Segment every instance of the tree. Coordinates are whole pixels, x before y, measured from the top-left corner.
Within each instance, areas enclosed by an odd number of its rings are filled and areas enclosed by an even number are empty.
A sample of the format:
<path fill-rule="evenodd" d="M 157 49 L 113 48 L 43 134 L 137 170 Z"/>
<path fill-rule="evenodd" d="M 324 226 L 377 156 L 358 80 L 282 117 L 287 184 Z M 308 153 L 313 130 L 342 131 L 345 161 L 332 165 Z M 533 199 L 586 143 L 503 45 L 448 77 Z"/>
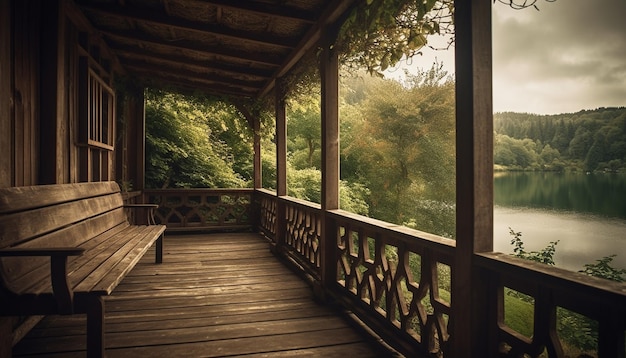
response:
<path fill-rule="evenodd" d="M 210 116 L 213 102 L 160 91 L 147 91 L 146 96 L 146 186 L 150 188 L 189 187 L 243 187 L 249 185 L 245 178 L 233 169 L 236 163 L 232 145 L 221 139 L 219 134 L 212 128 L 221 127 L 224 132 L 236 132 L 235 128 L 229 128 L 222 116 Z M 240 154 L 246 150 L 240 149 L 239 161 L 250 161 L 253 159 Z M 240 131 L 240 142 L 246 143 L 246 135 Z"/>
<path fill-rule="evenodd" d="M 342 145 L 342 155 L 351 159 L 350 166 L 358 170 L 360 182 L 370 189 L 370 215 L 379 219 L 400 224 L 416 221 L 421 229 L 433 232 L 450 234 L 449 223 L 444 217 L 454 215 L 454 84 L 438 66 L 428 71 L 422 71 L 408 79 L 404 86 L 394 81 L 363 77 L 362 82 L 366 96 L 362 103 L 358 104 L 362 120 L 350 122 L 351 137 L 347 146 Z M 439 215 L 432 215 L 433 209 Z"/>

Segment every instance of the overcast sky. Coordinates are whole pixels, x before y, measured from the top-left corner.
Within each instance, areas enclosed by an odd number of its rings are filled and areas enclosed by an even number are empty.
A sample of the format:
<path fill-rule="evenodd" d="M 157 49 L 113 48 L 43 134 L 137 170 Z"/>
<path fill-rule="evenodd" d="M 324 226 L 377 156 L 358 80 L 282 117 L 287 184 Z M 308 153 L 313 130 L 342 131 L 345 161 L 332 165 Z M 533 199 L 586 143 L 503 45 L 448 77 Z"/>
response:
<path fill-rule="evenodd" d="M 599 107 L 626 106 L 626 0 L 559 0 L 552 2 L 538 0 L 539 11 L 534 9 L 514 10 L 497 3 L 493 5 L 493 74 L 494 112 L 511 111 L 544 114 L 571 112 Z M 423 56 L 408 62 L 409 66 L 425 66 L 429 68 L 434 58 L 444 63 L 445 68 L 453 72 L 454 60 L 451 51 L 434 51 L 426 49 Z M 430 41 L 439 47 L 435 38 Z"/>

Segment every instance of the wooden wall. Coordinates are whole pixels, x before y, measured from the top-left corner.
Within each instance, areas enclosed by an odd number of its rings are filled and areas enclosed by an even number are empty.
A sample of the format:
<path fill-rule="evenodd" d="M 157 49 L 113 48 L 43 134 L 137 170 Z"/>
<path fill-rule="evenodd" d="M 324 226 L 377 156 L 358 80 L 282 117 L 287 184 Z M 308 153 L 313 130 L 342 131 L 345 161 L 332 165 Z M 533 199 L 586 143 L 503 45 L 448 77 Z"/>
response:
<path fill-rule="evenodd" d="M 11 127 L 12 105 L 13 101 L 11 79 L 12 68 L 11 41 L 11 5 L 9 1 L 0 1 L 0 153 L 4 153 L 0 157 L 0 187 L 10 186 L 12 182 L 11 157 Z"/>
<path fill-rule="evenodd" d="M 132 182 L 135 189 L 143 189 L 143 93 L 141 88 L 125 95 L 125 103 L 116 114 L 114 79 L 121 71 L 105 44 L 74 4 L 63 0 L 2 0 L 0 31 L 0 153 L 0 186 L 17 186 L 88 181 L 113 180 Z M 87 91 L 95 86 L 100 93 L 106 92 L 108 96 L 105 101 L 113 102 L 112 110 L 99 108 L 102 113 L 94 115 L 99 109 L 90 104 L 103 102 Z M 91 138 L 84 135 L 94 123 L 111 131 L 105 138 Z M 115 113 L 112 118 L 101 120 L 105 113 Z M 122 144 L 124 150 L 117 154 L 115 146 Z M 124 125 L 118 136 L 115 128 Z"/>

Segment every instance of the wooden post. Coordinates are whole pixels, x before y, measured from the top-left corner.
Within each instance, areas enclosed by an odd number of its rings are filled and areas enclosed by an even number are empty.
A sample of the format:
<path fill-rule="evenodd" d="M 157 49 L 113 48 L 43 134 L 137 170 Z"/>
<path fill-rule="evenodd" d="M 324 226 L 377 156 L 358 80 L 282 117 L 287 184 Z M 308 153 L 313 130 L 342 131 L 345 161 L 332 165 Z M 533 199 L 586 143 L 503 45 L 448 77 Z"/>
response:
<path fill-rule="evenodd" d="M 488 357 L 490 353 L 487 346 L 489 325 L 486 317 L 487 311 L 485 293 L 487 289 L 486 279 L 480 276 L 477 269 L 472 265 L 474 253 L 492 251 L 493 243 L 493 149 L 491 12 L 492 0 L 455 0 L 456 71 L 456 204 L 456 248 L 452 279 L 451 347 L 453 351 L 451 357 Z"/>
<path fill-rule="evenodd" d="M 286 146 L 287 127 L 286 120 L 285 101 L 283 89 L 278 82 L 276 90 L 275 112 L 276 116 L 276 189 L 277 195 L 276 228 L 276 245 L 278 249 L 284 244 L 286 232 L 286 207 L 284 201 L 280 198 L 287 195 L 287 179 L 286 172 L 287 162 L 286 155 L 287 151 Z"/>
<path fill-rule="evenodd" d="M 253 186 L 255 189 L 262 188 L 262 168 L 261 145 L 261 137 L 260 120 L 257 115 L 253 119 L 253 150 L 254 154 L 253 163 Z"/>
<path fill-rule="evenodd" d="M 105 357 L 105 345 L 104 338 L 105 340 L 104 318 L 105 312 L 103 296 L 94 296 L 86 297 L 87 317 L 87 357 L 91 358 L 94 357 Z"/>
<path fill-rule="evenodd" d="M 69 182 L 69 156 L 69 131 L 67 119 L 67 99 L 65 65 L 65 25 L 64 2 L 58 0 L 42 1 L 42 51 L 41 58 L 46 60 L 41 61 L 41 93 L 45 94 L 40 97 L 41 108 L 40 113 L 41 120 L 40 125 L 41 131 L 39 184 L 49 184 Z"/>
<path fill-rule="evenodd" d="M 130 119 L 134 121 L 135 127 L 135 147 L 134 164 L 135 172 L 133 176 L 133 190 L 145 190 L 145 135 L 145 98 L 143 90 L 140 91 L 133 91 L 133 95 L 129 98 L 132 102 L 131 108 L 132 116 Z"/>
<path fill-rule="evenodd" d="M 11 31 L 12 25 L 11 16 L 12 12 L 11 7 L 11 1 L 1 1 L 0 4 L 0 152 L 5 154 L 0 156 L 0 187 L 7 187 L 12 185 L 12 155 L 11 136 L 12 132 L 11 127 L 11 123 L 13 103 L 13 99 L 11 81 L 12 75 L 11 36 Z M 4 323 L 0 321 L 0 328 Z M 0 354 L 2 349 L 0 345 Z"/>
<path fill-rule="evenodd" d="M 336 281 L 336 262 L 335 258 L 337 229 L 333 221 L 325 214 L 327 210 L 339 209 L 339 181 L 340 177 L 339 140 L 339 66 L 338 53 L 331 48 L 336 36 L 336 31 L 332 29 L 325 34 L 322 40 L 323 48 L 320 59 L 321 94 L 322 140 L 321 148 L 322 152 L 322 169 L 321 206 L 323 214 L 322 218 L 321 253 L 321 265 L 322 287 L 327 288 Z"/>

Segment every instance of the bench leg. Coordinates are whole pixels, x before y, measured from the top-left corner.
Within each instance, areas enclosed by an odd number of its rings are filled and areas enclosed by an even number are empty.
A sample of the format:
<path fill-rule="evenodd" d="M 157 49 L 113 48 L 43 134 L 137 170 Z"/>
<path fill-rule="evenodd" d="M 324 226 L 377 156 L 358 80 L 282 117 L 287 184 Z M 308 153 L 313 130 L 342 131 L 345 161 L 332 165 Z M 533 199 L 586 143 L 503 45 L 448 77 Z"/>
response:
<path fill-rule="evenodd" d="M 155 262 L 158 264 L 162 263 L 163 259 L 163 244 L 164 234 L 161 234 L 159 238 L 157 239 L 156 244 L 156 257 Z"/>
<path fill-rule="evenodd" d="M 87 357 L 91 358 L 100 357 L 104 357 L 105 353 L 104 334 L 104 300 L 102 296 L 92 296 L 87 299 Z"/>

